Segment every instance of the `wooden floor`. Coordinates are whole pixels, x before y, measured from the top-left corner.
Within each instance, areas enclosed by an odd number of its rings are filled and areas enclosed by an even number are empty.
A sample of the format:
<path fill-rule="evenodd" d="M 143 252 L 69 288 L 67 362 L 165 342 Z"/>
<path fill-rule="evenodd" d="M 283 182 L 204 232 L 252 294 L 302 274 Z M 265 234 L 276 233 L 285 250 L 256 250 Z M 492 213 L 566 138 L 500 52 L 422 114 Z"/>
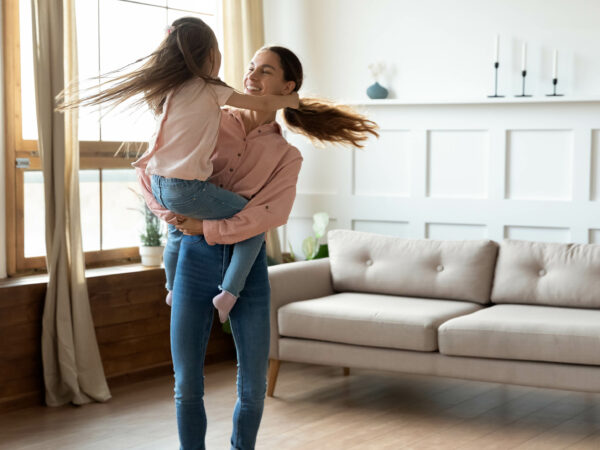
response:
<path fill-rule="evenodd" d="M 349 377 L 344 377 L 342 369 L 282 362 L 274 398 L 267 398 L 257 449 L 336 449 L 513 449 L 600 449 L 600 394 L 587 394 L 428 377 L 419 377 L 352 369 Z M 36 407 L 4 414 L 0 418 L 0 449 L 177 449 L 178 443 L 172 396 L 172 376 L 134 384 L 113 390 L 113 399 L 105 404 L 56 408 Z M 205 384 L 208 418 L 207 449 L 212 450 L 228 450 L 231 416 L 235 399 L 235 363 L 227 362 L 207 367 Z"/>

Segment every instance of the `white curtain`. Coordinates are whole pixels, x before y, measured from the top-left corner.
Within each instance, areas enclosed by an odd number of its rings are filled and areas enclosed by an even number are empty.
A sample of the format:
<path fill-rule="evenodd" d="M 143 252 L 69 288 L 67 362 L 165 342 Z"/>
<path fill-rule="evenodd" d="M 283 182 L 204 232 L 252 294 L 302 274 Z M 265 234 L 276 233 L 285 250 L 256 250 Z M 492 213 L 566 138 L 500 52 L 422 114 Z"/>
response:
<path fill-rule="evenodd" d="M 0 140 L 0 179 L 3 180 L 0 184 L 0 278 L 6 278 L 7 274 L 6 261 L 6 214 L 5 216 L 6 205 L 5 201 L 6 197 L 5 190 L 6 186 L 5 179 L 5 143 L 4 120 L 5 116 L 4 103 L 4 90 L 0 88 L 0 136 L 3 136 Z M 4 68 L 3 55 L 0 53 L 0 85 L 4 87 Z M 3 8 L 0 7 L 0 23 L 3 23 Z M 3 33 L 0 32 L 0 48 L 3 48 Z"/>
<path fill-rule="evenodd" d="M 264 45 L 263 5 L 262 0 L 223 0 L 224 59 L 225 81 L 230 85 L 240 90 L 244 89 L 242 83 L 246 67 L 253 57 L 255 52 Z M 277 263 L 283 262 L 280 242 L 277 230 L 273 229 L 266 233 L 267 254 L 269 259 Z"/>
<path fill-rule="evenodd" d="M 96 339 L 85 277 L 79 206 L 79 150 L 77 136 L 77 117 L 75 112 L 63 114 L 54 111 L 56 97 L 69 81 L 76 78 L 77 65 L 74 0 L 32 0 L 33 37 L 36 101 L 38 124 L 38 142 L 43 171 L 45 196 L 47 265 L 49 278 L 44 308 L 42 330 L 42 353 L 47 406 L 58 406 L 69 402 L 79 405 L 94 401 L 107 401 L 110 396 Z"/>

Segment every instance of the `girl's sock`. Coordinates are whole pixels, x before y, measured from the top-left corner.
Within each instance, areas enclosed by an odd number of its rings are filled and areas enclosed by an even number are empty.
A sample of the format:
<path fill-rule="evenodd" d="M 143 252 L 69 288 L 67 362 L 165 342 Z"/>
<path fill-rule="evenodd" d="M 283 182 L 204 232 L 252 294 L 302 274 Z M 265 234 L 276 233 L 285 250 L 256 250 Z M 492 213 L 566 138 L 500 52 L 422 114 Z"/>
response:
<path fill-rule="evenodd" d="M 237 299 L 237 297 L 225 290 L 223 290 L 213 298 L 213 304 L 218 311 L 220 323 L 224 323 L 228 320 L 229 313 L 233 307 Z"/>
<path fill-rule="evenodd" d="M 165 301 L 168 306 L 172 306 L 172 291 L 168 291 L 168 293 L 166 297 Z"/>

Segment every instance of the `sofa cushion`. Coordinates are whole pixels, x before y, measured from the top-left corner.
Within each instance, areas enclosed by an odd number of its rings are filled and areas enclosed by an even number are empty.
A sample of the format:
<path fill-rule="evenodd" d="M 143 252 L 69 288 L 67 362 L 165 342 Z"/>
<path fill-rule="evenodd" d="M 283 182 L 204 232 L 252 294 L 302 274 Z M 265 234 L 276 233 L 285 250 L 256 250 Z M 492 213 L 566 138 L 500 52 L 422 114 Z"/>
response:
<path fill-rule="evenodd" d="M 336 291 L 367 292 L 415 297 L 466 300 L 484 304 L 489 302 L 498 244 L 489 240 L 453 241 L 442 241 L 423 239 L 404 239 L 370 233 L 345 230 L 333 230 L 328 233 L 329 252 L 333 284 Z"/>
<path fill-rule="evenodd" d="M 514 240 L 506 240 L 501 242 L 491 298 L 494 303 L 507 303 L 532 304 L 589 308 L 600 308 L 600 244 L 567 244 L 534 242 Z"/>
<path fill-rule="evenodd" d="M 439 324 L 451 318 L 478 310 L 482 306 L 466 302 L 413 298 L 357 293 L 341 293 L 316 299 L 294 302 L 281 307 L 278 312 L 279 335 L 284 336 L 368 346 L 424 351 L 437 351 L 437 329 Z"/>
<path fill-rule="evenodd" d="M 600 311 L 568 308 L 526 305 L 495 305 L 468 315 L 452 319 L 442 324 L 438 330 L 440 352 L 447 355 L 555 362 L 595 365 L 600 365 Z"/>

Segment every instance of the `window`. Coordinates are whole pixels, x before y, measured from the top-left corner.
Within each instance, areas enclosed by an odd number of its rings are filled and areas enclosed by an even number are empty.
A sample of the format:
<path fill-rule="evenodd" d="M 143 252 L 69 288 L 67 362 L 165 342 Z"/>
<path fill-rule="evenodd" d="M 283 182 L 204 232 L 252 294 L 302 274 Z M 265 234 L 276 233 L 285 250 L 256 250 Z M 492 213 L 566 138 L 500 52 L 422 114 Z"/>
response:
<path fill-rule="evenodd" d="M 139 213 L 139 200 L 131 189 L 137 189 L 137 181 L 130 165 L 135 158 L 136 151 L 123 152 L 117 156 L 113 156 L 123 142 L 135 143 L 130 147 L 141 151 L 154 130 L 154 119 L 150 112 L 128 110 L 126 105 L 108 114 L 99 107 L 81 109 L 79 119 L 80 159 L 80 185 L 82 235 L 87 264 L 107 264 L 122 260 L 128 261 L 138 257 L 139 233 L 143 225 L 143 218 Z M 9 274 L 44 269 L 45 261 L 44 200 L 43 181 L 37 149 L 37 133 L 31 29 L 31 0 L 3 0 L 3 9 L 7 171 L 6 175 L 7 205 L 7 264 Z M 221 43 L 220 0 L 75 0 L 76 8 L 79 74 L 80 80 L 88 80 L 121 67 L 151 53 L 164 37 L 166 26 L 181 16 L 197 16 L 212 26 Z"/>

